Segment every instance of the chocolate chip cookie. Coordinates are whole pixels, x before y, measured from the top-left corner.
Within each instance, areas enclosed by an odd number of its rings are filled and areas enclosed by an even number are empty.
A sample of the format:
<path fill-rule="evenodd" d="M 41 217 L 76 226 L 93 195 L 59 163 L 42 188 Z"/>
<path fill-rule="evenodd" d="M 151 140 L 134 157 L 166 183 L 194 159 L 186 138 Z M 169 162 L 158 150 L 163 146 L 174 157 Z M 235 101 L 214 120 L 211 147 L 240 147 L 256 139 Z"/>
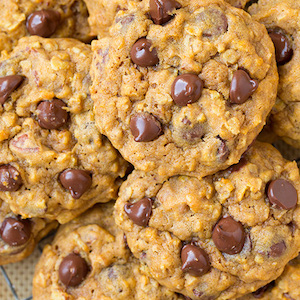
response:
<path fill-rule="evenodd" d="M 92 56 L 90 46 L 73 39 L 47 39 L 35 36 L 22 38 L 11 54 L 6 58 L 0 61 L 0 100 L 1 104 L 0 113 L 1 117 L 0 124 L 0 197 L 7 202 L 14 213 L 19 214 L 24 218 L 37 217 L 56 219 L 61 223 L 65 223 L 98 202 L 107 202 L 116 195 L 119 184 L 119 177 L 123 176 L 127 167 L 126 163 L 105 137 L 100 134 L 95 125 L 93 110 L 93 102 L 90 97 L 89 88 L 91 82 L 88 74 Z"/>
<path fill-rule="evenodd" d="M 143 262 L 149 275 L 171 290 L 179 292 L 193 299 L 233 299 L 253 291 L 277 278 L 282 272 L 289 260 L 297 256 L 300 244 L 300 184 L 299 171 L 295 162 L 286 161 L 274 147 L 268 144 L 255 142 L 238 163 L 225 170 L 201 179 L 189 176 L 164 177 L 150 172 L 134 171 L 121 186 L 115 212 L 116 223 L 125 231 L 129 247 L 135 256 Z"/>
<path fill-rule="evenodd" d="M 0 2 L 0 36 L 3 36 L 6 40 L 4 44 L 0 43 L 0 50 L 11 50 L 11 48 L 17 44 L 18 39 L 24 36 L 33 35 L 37 35 L 43 37 L 72 37 L 87 42 L 91 40 L 88 23 L 87 21 L 88 15 L 87 9 L 83 0 L 30 0 L 20 0 L 16 1 L 12 0 L 4 0 Z"/>
<path fill-rule="evenodd" d="M 161 286 L 154 280 L 142 274 L 142 267 L 132 255 L 126 245 L 126 239 L 123 233 L 114 223 L 112 214 L 113 208 L 113 203 L 99 205 L 72 222 L 61 227 L 53 243 L 45 247 L 41 258 L 36 268 L 33 283 L 33 299 L 83 299 L 87 300 L 92 299 L 102 300 L 117 299 L 139 300 L 143 299 L 160 300 L 183 300 L 184 297 L 168 290 L 167 288 Z"/>
<path fill-rule="evenodd" d="M 287 0 L 274 0 L 268 1 L 264 0 L 249 6 L 249 13 L 258 21 L 264 24 L 267 28 L 270 36 L 274 42 L 279 75 L 278 98 L 272 111 L 270 119 L 272 128 L 276 134 L 289 144 L 300 149 L 300 85 L 298 80 L 300 75 L 298 55 L 300 51 L 298 44 L 300 26 L 298 22 L 298 15 L 300 11 L 300 5 L 299 1 Z"/>
<path fill-rule="evenodd" d="M 266 300 L 295 300 L 300 299 L 300 288 L 299 284 L 300 280 L 300 256 L 293 260 L 287 265 L 282 274 L 279 278 L 267 285 L 254 292 L 250 295 L 244 296 L 238 300 L 253 300 L 257 299 Z"/>
<path fill-rule="evenodd" d="M 0 200 L 0 265 L 2 265 L 19 261 L 30 255 L 38 242 L 52 230 L 55 229 L 58 223 L 55 221 L 49 221 L 45 219 L 38 218 L 28 219 L 23 219 L 19 216 L 14 214 L 6 203 Z"/>
<path fill-rule="evenodd" d="M 160 14 L 159 8 L 144 6 L 134 6 L 126 11 L 119 10 L 110 31 L 111 36 L 93 42 L 94 57 L 92 67 L 93 84 L 91 88 L 92 97 L 95 102 L 96 122 L 103 134 L 107 136 L 124 157 L 138 169 L 145 171 L 155 170 L 161 175 L 183 174 L 204 176 L 225 168 L 237 162 L 264 125 L 266 117 L 274 103 L 277 84 L 277 76 L 273 44 L 264 27 L 252 20 L 248 14 L 222 1 L 216 0 L 212 1 L 203 0 L 199 1 L 187 1 L 184 5 L 174 1 L 170 9 Z"/>

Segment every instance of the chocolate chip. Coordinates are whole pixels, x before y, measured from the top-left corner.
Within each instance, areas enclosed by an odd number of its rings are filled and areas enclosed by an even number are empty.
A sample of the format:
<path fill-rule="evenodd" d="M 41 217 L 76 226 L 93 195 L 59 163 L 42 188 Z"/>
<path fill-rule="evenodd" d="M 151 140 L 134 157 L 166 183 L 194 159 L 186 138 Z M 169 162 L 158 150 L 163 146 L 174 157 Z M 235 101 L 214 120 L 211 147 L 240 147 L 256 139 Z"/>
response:
<path fill-rule="evenodd" d="M 228 157 L 230 153 L 229 148 L 228 150 L 228 146 L 227 146 L 225 141 L 219 137 L 218 137 L 220 140 L 221 141 L 219 147 L 217 151 L 217 156 L 219 161 L 222 162 L 226 161 L 226 160 Z"/>
<path fill-rule="evenodd" d="M 22 180 L 20 174 L 16 168 L 10 165 L 3 165 L 1 166 L 0 167 L 0 191 L 10 191 L 10 192 L 18 190 L 22 184 Z"/>
<path fill-rule="evenodd" d="M 196 102 L 200 97 L 202 92 L 203 86 L 203 82 L 197 75 L 189 73 L 187 73 L 177 76 L 177 77 L 174 81 L 171 88 L 171 94 L 172 98 L 177 105 L 180 106 L 185 106 L 192 103 Z"/>
<path fill-rule="evenodd" d="M 66 286 L 69 287 L 69 286 L 74 287 L 79 285 L 86 277 L 88 273 L 89 269 L 89 268 L 86 261 L 79 255 L 74 253 L 70 253 L 72 254 L 67 255 L 62 261 L 59 267 L 59 278 L 62 283 Z"/>
<path fill-rule="evenodd" d="M 230 88 L 230 102 L 233 103 L 237 104 L 241 104 L 247 101 L 249 97 L 253 94 L 258 87 L 258 83 L 256 80 L 252 80 L 247 73 L 243 70 L 237 70 L 233 75 Z"/>
<path fill-rule="evenodd" d="M 10 76 L 1 77 L 0 80 L 0 103 L 3 104 L 14 90 L 15 90 L 20 86 L 24 79 L 24 77 L 19 75 L 8 75 Z"/>
<path fill-rule="evenodd" d="M 130 52 L 131 58 L 133 62 L 134 63 L 142 67 L 154 66 L 154 65 L 158 64 L 159 60 L 158 58 L 156 49 L 154 48 L 151 49 L 152 45 L 150 41 L 145 38 L 141 38 L 134 44 Z"/>
<path fill-rule="evenodd" d="M 243 227 L 241 223 L 236 221 L 230 217 L 224 217 L 217 223 L 213 230 L 212 234 L 212 238 L 214 243 L 219 250 L 228 254 L 236 254 L 242 251 L 244 244 L 246 235 Z"/>
<path fill-rule="evenodd" d="M 223 34 L 227 31 L 228 25 L 227 17 L 225 16 L 223 12 L 217 9 L 213 8 L 208 8 L 200 13 L 197 17 L 197 21 L 199 24 L 199 26 L 202 30 L 202 35 L 205 37 L 209 37 L 218 36 Z"/>
<path fill-rule="evenodd" d="M 28 31 L 31 35 L 38 35 L 38 36 L 46 38 L 52 35 L 56 30 L 59 25 L 61 17 L 60 16 L 59 12 L 52 10 L 39 10 L 41 11 L 36 11 L 29 15 L 26 22 L 26 26 Z"/>
<path fill-rule="evenodd" d="M 20 246 L 26 244 L 29 239 L 31 235 L 31 224 L 30 220 L 18 218 L 9 217 L 3 220 L 0 230 L 0 235 L 3 241 L 7 244 L 11 246 Z"/>
<path fill-rule="evenodd" d="M 290 209 L 294 208 L 297 204 L 298 198 L 297 192 L 294 186 L 288 181 L 284 179 L 278 179 L 273 181 L 269 184 L 267 193 L 269 201 L 273 204 L 280 208 L 286 209 Z"/>
<path fill-rule="evenodd" d="M 247 161 L 245 157 L 241 157 L 240 161 L 238 163 L 231 166 L 226 170 L 231 173 L 239 171 L 240 169 L 244 167 L 247 163 Z"/>
<path fill-rule="evenodd" d="M 204 129 L 202 124 L 196 124 L 191 128 L 185 128 L 182 133 L 182 138 L 189 142 L 190 143 L 195 143 L 199 141 L 204 135 Z"/>
<path fill-rule="evenodd" d="M 293 50 L 288 39 L 283 33 L 269 31 L 269 35 L 273 42 L 275 47 L 275 51 L 276 59 L 278 65 L 283 65 L 290 61 L 293 55 Z"/>
<path fill-rule="evenodd" d="M 140 226 L 146 227 L 148 224 L 152 211 L 152 199 L 147 197 L 144 197 L 144 198 L 134 203 L 129 203 L 125 204 L 124 209 L 126 213 L 132 221 L 136 224 Z"/>
<path fill-rule="evenodd" d="M 59 179 L 61 183 L 64 187 L 70 191 L 72 197 L 76 199 L 78 199 L 91 187 L 92 183 L 92 179 L 89 172 L 84 170 L 74 169 L 66 169 L 59 175 Z"/>
<path fill-rule="evenodd" d="M 182 248 L 181 252 L 182 270 L 194 276 L 199 276 L 203 275 L 209 271 L 210 270 L 210 266 L 209 259 L 205 251 L 202 249 L 194 245 L 188 244 Z"/>
<path fill-rule="evenodd" d="M 285 242 L 283 241 L 280 242 L 275 244 L 270 247 L 270 251 L 268 253 L 270 257 L 275 258 L 280 257 L 285 251 L 287 247 L 286 246 Z"/>
<path fill-rule="evenodd" d="M 162 130 L 160 122 L 152 115 L 148 113 L 144 113 L 142 114 L 138 114 L 131 117 L 130 124 L 130 128 L 135 141 L 138 142 L 147 142 L 152 141 L 159 137 L 159 136 L 162 132 Z"/>
<path fill-rule="evenodd" d="M 263 297 L 264 293 L 268 290 L 274 287 L 275 283 L 275 281 L 273 281 L 268 284 L 260 288 L 254 292 L 252 294 L 254 298 L 259 298 Z"/>
<path fill-rule="evenodd" d="M 169 21 L 172 17 L 172 12 L 176 9 L 180 8 L 181 6 L 177 1 L 173 0 L 150 0 L 150 15 L 155 24 L 159 24 L 160 25 L 164 24 Z"/>
<path fill-rule="evenodd" d="M 56 99 L 54 99 L 50 101 L 42 101 L 37 107 L 38 122 L 41 127 L 47 129 L 57 129 L 62 126 L 67 122 L 68 118 L 68 112 L 63 108 L 67 106 L 66 105 L 62 100 Z"/>

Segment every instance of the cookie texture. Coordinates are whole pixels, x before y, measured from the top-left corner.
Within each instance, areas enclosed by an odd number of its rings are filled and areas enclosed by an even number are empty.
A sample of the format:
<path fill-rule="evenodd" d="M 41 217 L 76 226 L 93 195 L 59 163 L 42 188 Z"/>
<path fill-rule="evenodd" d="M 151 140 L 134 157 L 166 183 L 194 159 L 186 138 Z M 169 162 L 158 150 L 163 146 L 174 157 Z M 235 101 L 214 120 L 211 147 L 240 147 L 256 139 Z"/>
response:
<path fill-rule="evenodd" d="M 225 168 L 237 162 L 264 125 L 266 117 L 274 103 L 277 84 L 277 77 L 273 45 L 264 27 L 253 21 L 247 13 L 222 1 L 203 1 L 173 2 L 173 11 L 161 16 L 147 6 L 134 6 L 126 11 L 119 11 L 110 30 L 111 38 L 104 38 L 93 42 L 94 57 L 91 71 L 93 82 L 91 94 L 95 104 L 96 122 L 100 130 L 135 168 L 145 171 L 155 170 L 159 175 L 187 174 L 191 175 L 204 176 Z"/>
<path fill-rule="evenodd" d="M 87 42 L 91 40 L 90 31 L 87 20 L 88 14 L 84 1 L 80 0 L 30 0 L 32 1 L 22 0 L 15 1 L 13 0 L 4 0 L 0 2 L 0 35 L 5 39 L 5 43 L 0 43 L 0 50 L 11 50 L 17 43 L 20 38 L 29 35 L 37 35 L 45 37 L 72 37 Z"/>
<path fill-rule="evenodd" d="M 300 149 L 300 124 L 299 120 L 300 112 L 300 92 L 298 80 L 300 74 L 298 58 L 300 50 L 298 46 L 298 42 L 300 37 L 299 32 L 298 16 L 300 9 L 300 3 L 297 1 L 287 0 L 281 1 L 277 0 L 267 1 L 264 0 L 250 6 L 248 11 L 254 19 L 264 24 L 268 30 L 271 37 L 275 45 L 279 76 L 278 96 L 276 104 L 272 110 L 270 119 L 272 128 L 276 134 L 289 144 Z"/>
<path fill-rule="evenodd" d="M 61 223 L 65 223 L 98 202 L 106 202 L 115 197 L 119 184 L 119 178 L 123 176 L 127 167 L 126 163 L 105 137 L 100 134 L 95 125 L 93 110 L 93 102 L 90 97 L 89 89 L 90 83 L 89 68 L 91 61 L 91 47 L 73 39 L 47 39 L 36 37 L 23 37 L 12 53 L 7 58 L 0 61 L 0 75 L 1 95 L 0 148 L 2 153 L 0 161 L 0 196 L 11 208 L 14 213 L 21 215 L 25 218 L 34 217 L 43 217 L 51 219 L 56 219 Z"/>
<path fill-rule="evenodd" d="M 139 263 L 131 254 L 126 244 L 126 240 L 122 231 L 118 229 L 113 220 L 113 202 L 107 204 L 99 205 L 89 211 L 80 217 L 61 227 L 52 244 L 45 247 L 41 258 L 35 269 L 35 274 L 33 282 L 33 299 L 97 299 L 101 300 L 118 299 L 127 299 L 184 300 L 183 296 L 170 291 L 166 288 L 161 286 L 154 280 L 142 274 L 142 267 Z M 66 276 L 62 269 L 62 265 L 65 265 L 66 257 L 70 259 L 70 254 L 79 256 L 85 261 L 88 266 L 88 272 L 79 284 L 75 286 L 66 285 L 61 281 L 65 281 Z M 78 271 L 74 277 L 81 272 L 76 263 L 74 269 Z"/>
<path fill-rule="evenodd" d="M 14 214 L 6 203 L 0 200 L 0 265 L 2 265 L 19 261 L 30 255 L 38 242 L 52 230 L 56 228 L 58 224 L 57 222 L 39 218 L 25 219 L 20 218 L 20 216 Z"/>
<path fill-rule="evenodd" d="M 278 151 L 269 144 L 256 142 L 244 155 L 240 162 L 226 170 L 201 179 L 189 176 L 175 176 L 168 178 L 150 172 L 134 171 L 122 185 L 116 205 L 115 217 L 117 225 L 125 231 L 129 247 L 135 256 L 144 264 L 148 274 L 160 283 L 174 291 L 178 291 L 192 299 L 233 299 L 254 291 L 275 279 L 281 274 L 287 262 L 298 255 L 300 236 L 299 228 L 300 222 L 300 185 L 299 172 L 296 163 L 284 160 Z"/>
<path fill-rule="evenodd" d="M 300 258 L 299 256 L 293 260 L 285 267 L 284 271 L 280 277 L 266 286 L 258 290 L 252 294 L 243 297 L 238 300 L 256 300 L 254 299 L 269 300 L 277 299 L 280 300 L 295 300 L 300 298 L 300 289 L 299 285 L 300 277 Z"/>

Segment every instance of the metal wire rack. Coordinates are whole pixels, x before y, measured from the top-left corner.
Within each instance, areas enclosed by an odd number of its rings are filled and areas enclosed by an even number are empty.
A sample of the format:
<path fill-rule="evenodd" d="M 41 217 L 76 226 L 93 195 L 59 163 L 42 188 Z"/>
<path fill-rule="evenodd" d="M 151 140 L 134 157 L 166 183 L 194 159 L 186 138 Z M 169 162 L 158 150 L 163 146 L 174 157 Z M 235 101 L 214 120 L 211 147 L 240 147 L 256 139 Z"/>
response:
<path fill-rule="evenodd" d="M 34 270 L 34 267 L 38 260 L 43 249 L 43 247 L 53 239 L 54 233 L 52 233 L 44 238 L 38 245 L 38 246 L 31 256 L 24 260 L 18 263 L 0 266 L 0 300 L 32 300 L 31 291 L 31 287 Z M 300 150 L 290 147 L 282 142 L 277 142 L 273 144 L 282 154 L 286 159 L 291 160 L 296 160 L 299 167 L 300 167 Z"/>

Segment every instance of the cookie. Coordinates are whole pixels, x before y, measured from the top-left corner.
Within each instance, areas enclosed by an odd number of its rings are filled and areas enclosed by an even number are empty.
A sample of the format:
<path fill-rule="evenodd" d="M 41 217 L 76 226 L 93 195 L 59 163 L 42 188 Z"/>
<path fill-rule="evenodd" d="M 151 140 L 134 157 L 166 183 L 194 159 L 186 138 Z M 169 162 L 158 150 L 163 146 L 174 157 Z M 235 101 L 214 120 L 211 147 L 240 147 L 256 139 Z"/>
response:
<path fill-rule="evenodd" d="M 266 300 L 295 300 L 300 299 L 300 289 L 299 285 L 300 279 L 300 256 L 293 260 L 285 267 L 284 271 L 280 277 L 274 281 L 267 285 L 254 292 L 250 295 L 244 296 L 238 300 L 253 300 L 257 299 Z"/>
<path fill-rule="evenodd" d="M 298 254 L 300 239 L 300 184 L 299 171 L 295 162 L 286 161 L 274 147 L 268 144 L 256 142 L 244 155 L 240 162 L 226 170 L 201 179 L 189 176 L 164 177 L 150 172 L 134 171 L 121 186 L 116 206 L 115 218 L 117 224 L 126 234 L 129 247 L 135 256 L 146 265 L 147 274 L 171 290 L 179 292 L 193 299 L 233 299 L 256 290 L 270 282 L 279 276 L 288 262 Z"/>
<path fill-rule="evenodd" d="M 91 72 L 93 81 L 91 92 L 95 105 L 96 122 L 100 130 L 135 168 L 145 171 L 154 171 L 162 175 L 170 175 L 181 174 L 203 176 L 210 174 L 236 163 L 263 127 L 266 117 L 274 103 L 277 84 L 277 74 L 273 52 L 273 45 L 264 27 L 252 20 L 248 14 L 222 1 L 216 0 L 212 1 L 200 0 L 174 5 L 173 15 L 158 15 L 146 6 L 142 8 L 134 5 L 132 9 L 127 11 L 120 10 L 110 31 L 111 36 L 92 43 L 94 54 Z"/>
<path fill-rule="evenodd" d="M 0 2 L 0 37 L 3 36 L 6 40 L 4 44 L 0 43 L 0 50 L 11 50 L 16 45 L 18 40 L 22 37 L 30 35 L 37 35 L 43 37 L 72 37 L 87 42 L 91 40 L 87 19 L 88 17 L 88 12 L 83 0 L 25 0 L 20 0 L 16 1 L 12 0 L 4 0 Z"/>
<path fill-rule="evenodd" d="M 27 219 L 22 219 L 20 216 L 13 214 L 8 205 L 0 199 L 0 265 L 2 265 L 19 261 L 30 255 L 34 249 L 37 243 L 51 231 L 57 227 L 57 222 L 39 218 Z"/>
<path fill-rule="evenodd" d="M 90 97 L 89 88 L 91 81 L 88 73 L 91 61 L 91 47 L 73 39 L 47 39 L 35 36 L 22 38 L 8 58 L 0 61 L 0 100 L 1 104 L 0 113 L 0 150 L 2 154 L 0 160 L 0 198 L 7 202 L 14 213 L 19 214 L 24 218 L 37 217 L 56 219 L 61 223 L 67 222 L 98 202 L 105 202 L 115 197 L 119 186 L 119 178 L 125 175 L 127 164 L 104 136 L 100 134 L 95 125 L 93 110 L 93 102 Z"/>
<path fill-rule="evenodd" d="M 174 300 L 185 299 L 180 295 L 176 294 L 161 286 L 154 280 L 142 274 L 142 267 L 136 259 L 131 255 L 122 231 L 118 229 L 113 220 L 113 203 L 99 205 L 70 223 L 61 227 L 52 244 L 45 247 L 39 262 L 36 267 L 33 282 L 33 299 L 83 299 L 87 300 L 92 299 L 103 300 L 128 299 Z"/>
<path fill-rule="evenodd" d="M 298 23 L 298 15 L 300 11 L 300 2 L 291 0 L 274 0 L 268 1 L 264 0 L 250 6 L 248 10 L 254 19 L 264 24 L 268 30 L 270 36 L 274 42 L 279 75 L 278 98 L 272 111 L 270 119 L 272 128 L 275 133 L 287 143 L 295 147 L 300 148 L 300 103 L 300 86 L 298 79 L 300 75 L 298 55 L 300 51 L 298 45 L 300 25 Z"/>
<path fill-rule="evenodd" d="M 84 0 L 86 4 L 89 14 L 88 20 L 90 27 L 91 31 L 91 35 L 97 36 L 101 38 L 109 35 L 109 27 L 112 25 L 118 11 L 123 10 L 131 10 L 133 6 L 145 5 L 149 5 L 149 0 L 145 0 L 141 1 L 137 0 L 136 1 L 120 0 Z M 236 7 L 240 8 L 244 8 L 248 0 L 227 0 L 227 2 Z M 168 3 L 168 5 L 174 1 L 152 1 L 152 3 Z M 178 3 L 182 4 L 187 3 L 187 0 L 179 0 Z"/>

